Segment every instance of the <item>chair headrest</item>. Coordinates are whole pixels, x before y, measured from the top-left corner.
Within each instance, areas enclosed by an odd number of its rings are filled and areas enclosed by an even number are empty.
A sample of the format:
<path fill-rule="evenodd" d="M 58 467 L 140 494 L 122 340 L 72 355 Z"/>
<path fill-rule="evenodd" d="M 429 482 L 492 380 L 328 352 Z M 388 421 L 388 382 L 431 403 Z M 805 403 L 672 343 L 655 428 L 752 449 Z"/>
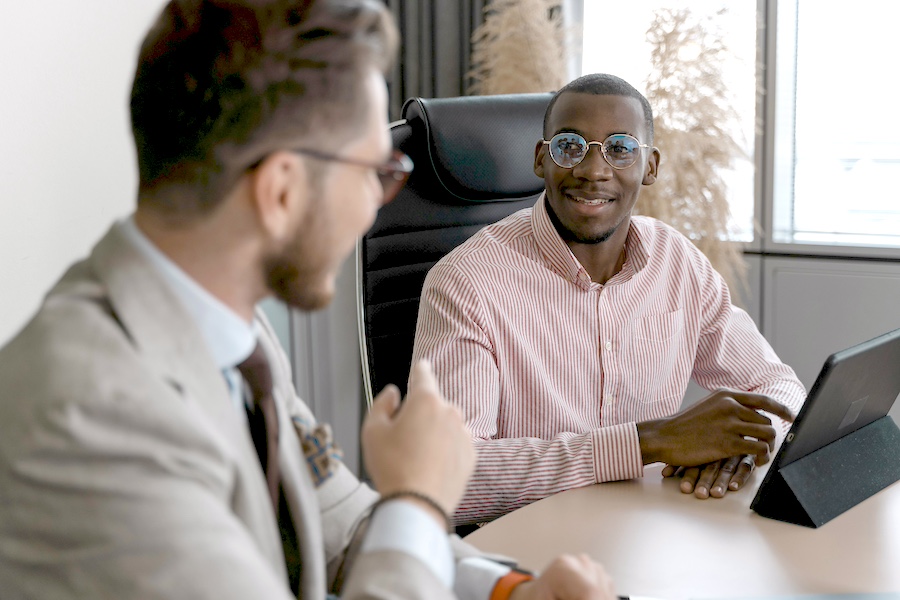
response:
<path fill-rule="evenodd" d="M 437 181 L 449 194 L 464 202 L 478 202 L 525 198 L 540 193 L 544 187 L 544 181 L 533 173 L 534 146 L 542 137 L 543 116 L 552 94 L 542 93 L 426 99 L 413 97 L 404 104 L 403 116 L 416 137 L 424 135 L 427 140 L 429 164 L 421 164 L 421 156 L 416 163 L 416 171 L 431 169 Z"/>

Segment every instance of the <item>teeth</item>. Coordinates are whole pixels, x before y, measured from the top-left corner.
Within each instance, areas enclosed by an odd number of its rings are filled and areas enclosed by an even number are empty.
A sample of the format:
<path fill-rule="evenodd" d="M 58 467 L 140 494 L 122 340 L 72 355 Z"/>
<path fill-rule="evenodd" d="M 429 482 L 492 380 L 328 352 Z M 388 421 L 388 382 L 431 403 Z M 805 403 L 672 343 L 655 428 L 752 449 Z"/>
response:
<path fill-rule="evenodd" d="M 576 202 L 584 204 L 590 206 L 594 206 L 603 205 L 611 202 L 614 200 L 611 198 L 601 198 L 591 199 L 575 194 L 566 193 L 565 195 L 570 199 Z"/>

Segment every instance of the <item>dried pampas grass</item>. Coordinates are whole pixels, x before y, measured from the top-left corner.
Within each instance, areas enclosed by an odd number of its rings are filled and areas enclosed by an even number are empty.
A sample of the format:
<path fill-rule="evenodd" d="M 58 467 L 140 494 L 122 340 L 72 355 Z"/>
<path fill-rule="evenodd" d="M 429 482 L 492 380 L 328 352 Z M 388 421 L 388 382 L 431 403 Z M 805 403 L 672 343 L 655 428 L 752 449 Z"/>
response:
<path fill-rule="evenodd" d="M 493 0 L 485 9 L 485 20 L 473 33 L 469 93 L 475 95 L 488 95 L 554 91 L 568 82 L 568 59 L 571 49 L 569 45 L 575 36 L 569 34 L 563 22 L 559 0 Z"/>
<path fill-rule="evenodd" d="M 734 138 L 738 116 L 730 103 L 728 90 L 722 81 L 723 58 L 728 50 L 722 35 L 717 32 L 709 19 L 694 19 L 688 9 L 660 10 L 648 31 L 648 40 L 652 44 L 651 66 L 647 97 L 655 113 L 655 145 L 660 148 L 662 158 L 659 177 L 655 184 L 642 190 L 635 212 L 658 218 L 684 233 L 708 258 L 725 279 L 736 297 L 746 286 L 746 264 L 739 244 L 728 240 L 730 211 L 727 185 L 720 173 L 732 166 L 735 160 L 748 158 Z"/>

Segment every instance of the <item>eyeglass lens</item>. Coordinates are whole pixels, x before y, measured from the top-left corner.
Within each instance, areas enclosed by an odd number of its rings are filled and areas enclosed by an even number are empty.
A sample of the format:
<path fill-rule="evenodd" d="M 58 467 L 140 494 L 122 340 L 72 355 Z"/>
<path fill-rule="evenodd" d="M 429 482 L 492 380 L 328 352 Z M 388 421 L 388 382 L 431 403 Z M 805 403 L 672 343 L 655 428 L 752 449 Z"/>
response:
<path fill-rule="evenodd" d="M 619 169 L 628 167 L 635 163 L 640 155 L 641 145 L 637 139 L 627 134 L 615 134 L 608 137 L 602 142 L 587 142 L 581 135 L 574 133 L 560 133 L 553 137 L 549 143 L 551 157 L 558 166 L 565 168 L 571 168 L 579 164 L 585 157 L 591 145 L 596 144 L 600 145 L 603 156 L 610 165 Z"/>
<path fill-rule="evenodd" d="M 382 202 L 386 204 L 396 197 L 396 196 L 406 183 L 413 169 L 413 163 L 409 157 L 399 151 L 395 150 L 390 161 L 377 169 L 377 175 L 382 186 L 384 195 Z"/>

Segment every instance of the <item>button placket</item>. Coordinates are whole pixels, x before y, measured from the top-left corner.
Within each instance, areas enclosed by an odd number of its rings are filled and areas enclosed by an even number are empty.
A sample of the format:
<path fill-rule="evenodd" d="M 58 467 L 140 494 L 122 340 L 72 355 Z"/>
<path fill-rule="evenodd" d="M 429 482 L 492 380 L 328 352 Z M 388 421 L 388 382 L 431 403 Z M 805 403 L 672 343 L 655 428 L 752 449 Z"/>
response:
<path fill-rule="evenodd" d="M 608 329 L 610 325 L 607 314 L 609 310 L 605 310 L 608 293 L 606 286 L 600 285 L 597 290 L 598 348 L 600 365 L 601 379 L 598 383 L 600 394 L 601 421 L 606 422 L 609 411 L 614 402 L 614 398 L 609 387 L 610 377 L 610 371 L 614 363 L 610 354 L 612 347 Z"/>

